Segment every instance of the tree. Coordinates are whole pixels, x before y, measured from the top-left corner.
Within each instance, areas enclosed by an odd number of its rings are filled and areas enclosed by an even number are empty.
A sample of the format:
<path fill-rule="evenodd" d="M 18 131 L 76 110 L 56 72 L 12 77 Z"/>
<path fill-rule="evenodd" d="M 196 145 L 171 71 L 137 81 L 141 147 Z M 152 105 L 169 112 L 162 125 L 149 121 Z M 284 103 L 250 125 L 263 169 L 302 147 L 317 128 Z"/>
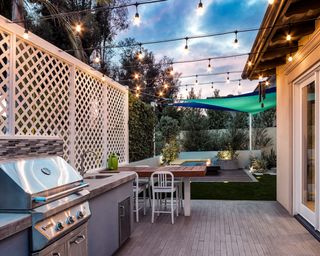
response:
<path fill-rule="evenodd" d="M 144 103 L 140 100 L 131 94 L 129 94 L 129 157 L 130 161 L 136 161 L 151 157 L 153 156 L 153 146 L 154 148 L 153 139 L 153 132 L 155 125 L 155 115 L 153 110 L 151 106 Z"/>
<path fill-rule="evenodd" d="M 126 8 L 119 8 L 112 10 L 106 8 L 115 5 L 127 3 L 129 0 L 118 0 L 114 1 L 108 0 L 99 0 L 95 1 L 89 0 L 84 0 L 80 1 L 74 0 L 49 0 L 45 1 L 41 0 L 12 0 L 11 19 L 16 20 L 22 20 L 21 25 L 28 24 L 28 28 L 43 38 L 52 43 L 60 48 L 67 50 L 74 49 L 68 53 L 75 55 L 79 59 L 90 64 L 90 57 L 94 51 L 98 51 L 101 59 L 101 63 L 98 68 L 106 72 L 111 68 L 105 64 L 109 62 L 111 52 L 106 46 L 110 45 L 117 32 L 127 28 L 129 23 L 127 17 L 128 12 Z M 70 15 L 57 15 L 62 13 L 74 11 L 81 11 L 97 7 L 106 7 L 102 11 L 101 9 L 93 12 L 77 12 Z M 83 29 L 80 34 L 74 31 L 74 26 L 81 22 Z M 41 19 L 42 16 L 54 15 L 53 19 Z M 28 22 L 23 22 L 26 16 Z M 1 5 L 1 13 L 3 13 L 3 9 Z"/>
<path fill-rule="evenodd" d="M 159 129 L 162 135 L 165 142 L 167 143 L 171 140 L 176 138 L 179 134 L 180 133 L 180 129 L 178 121 L 168 116 L 162 116 L 159 123 Z"/>
<path fill-rule="evenodd" d="M 202 109 L 193 108 L 184 110 L 184 115 L 182 123 L 183 130 L 185 131 L 183 138 L 183 147 L 185 151 L 202 151 L 209 150 L 210 146 L 210 135 L 208 129 L 207 121 L 206 117 L 203 113 Z M 200 95 L 196 96 L 192 88 L 189 93 L 188 98 L 195 98 L 200 97 Z"/>
<path fill-rule="evenodd" d="M 229 111 L 217 110 L 212 110 L 208 109 L 207 112 L 208 119 L 208 123 L 209 129 L 226 129 L 232 117 Z M 213 93 L 213 97 L 211 98 L 219 98 L 220 96 L 220 90 L 216 89 L 215 89 Z"/>
<path fill-rule="evenodd" d="M 128 86 L 130 90 L 136 94 L 138 94 L 142 101 L 149 103 L 158 99 L 167 98 L 175 98 L 178 91 L 178 86 L 179 82 L 178 80 L 179 74 L 170 75 L 170 64 L 173 60 L 166 57 L 162 58 L 159 62 L 156 61 L 153 53 L 142 47 L 132 38 L 129 38 L 120 43 L 123 47 L 122 53 L 120 55 L 120 67 L 114 67 L 114 71 L 112 77 L 117 80 Z M 142 58 L 137 58 L 141 50 Z M 159 95 L 161 91 L 162 95 Z"/>
<path fill-rule="evenodd" d="M 265 111 L 257 114 L 253 116 L 253 128 L 262 128 L 275 127 L 276 123 L 276 108 L 272 108 L 270 109 Z"/>

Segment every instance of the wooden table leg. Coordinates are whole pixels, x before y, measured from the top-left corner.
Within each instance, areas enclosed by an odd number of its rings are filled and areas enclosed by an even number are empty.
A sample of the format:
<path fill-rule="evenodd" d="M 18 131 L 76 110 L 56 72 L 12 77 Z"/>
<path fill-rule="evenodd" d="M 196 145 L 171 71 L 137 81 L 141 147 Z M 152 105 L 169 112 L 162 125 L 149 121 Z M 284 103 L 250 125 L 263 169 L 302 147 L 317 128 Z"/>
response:
<path fill-rule="evenodd" d="M 184 178 L 184 210 L 184 215 L 186 216 L 190 216 L 191 214 L 191 197 L 190 178 Z"/>

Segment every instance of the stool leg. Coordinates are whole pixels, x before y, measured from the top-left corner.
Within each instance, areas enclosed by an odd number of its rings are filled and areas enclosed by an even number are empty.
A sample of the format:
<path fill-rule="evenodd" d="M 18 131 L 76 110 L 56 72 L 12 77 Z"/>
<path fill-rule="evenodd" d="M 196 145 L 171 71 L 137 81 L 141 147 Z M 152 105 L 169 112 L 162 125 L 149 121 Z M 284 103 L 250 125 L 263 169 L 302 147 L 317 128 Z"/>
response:
<path fill-rule="evenodd" d="M 173 199 L 173 191 L 171 191 L 171 221 L 173 225 L 174 223 L 174 214 Z"/>
<path fill-rule="evenodd" d="M 139 196 L 137 192 L 136 193 L 135 203 L 136 207 L 136 222 L 139 222 Z"/>
<path fill-rule="evenodd" d="M 143 191 L 143 204 L 144 204 L 143 206 L 144 210 L 143 208 L 144 212 L 144 215 L 146 215 L 146 188 L 144 188 Z"/>
<path fill-rule="evenodd" d="M 152 217 L 151 222 L 154 223 L 154 219 L 155 207 L 155 202 L 156 198 L 155 200 L 155 195 L 153 192 L 152 204 L 151 208 L 152 206 Z"/>

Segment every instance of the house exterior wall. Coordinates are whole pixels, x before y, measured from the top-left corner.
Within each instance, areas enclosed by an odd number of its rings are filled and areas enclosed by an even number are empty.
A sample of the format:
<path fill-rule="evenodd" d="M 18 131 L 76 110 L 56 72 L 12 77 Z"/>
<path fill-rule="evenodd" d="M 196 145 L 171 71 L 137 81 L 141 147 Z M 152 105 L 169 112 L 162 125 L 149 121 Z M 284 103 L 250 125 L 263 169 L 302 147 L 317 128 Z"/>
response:
<path fill-rule="evenodd" d="M 293 87 L 295 82 L 301 79 L 309 73 L 315 71 L 320 65 L 320 37 L 319 22 L 316 31 L 312 34 L 302 39 L 299 43 L 299 45 L 303 45 L 295 55 L 293 61 L 277 68 L 276 72 L 277 86 L 277 174 L 277 199 L 291 214 L 295 214 L 294 207 L 294 181 L 294 154 L 293 135 L 294 109 L 295 103 L 293 97 Z"/>

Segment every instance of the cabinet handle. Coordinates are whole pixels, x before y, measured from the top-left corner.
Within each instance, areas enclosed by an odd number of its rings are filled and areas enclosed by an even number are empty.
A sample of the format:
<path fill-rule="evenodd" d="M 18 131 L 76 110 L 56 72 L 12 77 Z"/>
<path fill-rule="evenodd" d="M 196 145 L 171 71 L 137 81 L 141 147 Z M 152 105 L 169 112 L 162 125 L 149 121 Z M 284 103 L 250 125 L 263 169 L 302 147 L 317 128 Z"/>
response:
<path fill-rule="evenodd" d="M 120 205 L 120 209 L 122 210 L 122 213 L 120 213 L 120 217 L 125 217 L 125 207 L 122 205 Z"/>
<path fill-rule="evenodd" d="M 79 235 L 75 240 L 70 243 L 73 244 L 71 243 L 79 244 L 85 240 L 86 239 L 85 235 Z"/>

